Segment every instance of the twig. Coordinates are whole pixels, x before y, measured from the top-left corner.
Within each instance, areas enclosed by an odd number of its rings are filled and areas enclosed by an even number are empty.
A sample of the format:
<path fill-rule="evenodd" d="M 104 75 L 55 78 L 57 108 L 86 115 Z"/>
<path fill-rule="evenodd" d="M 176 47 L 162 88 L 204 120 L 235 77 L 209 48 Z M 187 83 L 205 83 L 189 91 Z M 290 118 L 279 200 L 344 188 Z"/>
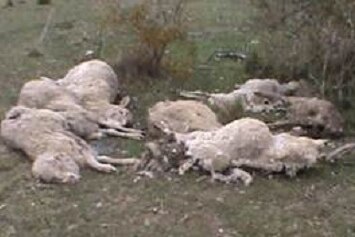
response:
<path fill-rule="evenodd" d="M 46 23 L 42 31 L 38 41 L 38 46 L 42 44 L 47 34 L 55 12 L 55 8 L 52 8 L 50 11 L 48 16 L 47 19 Z"/>
<path fill-rule="evenodd" d="M 304 124 L 301 123 L 291 122 L 287 120 L 285 121 L 280 121 L 272 123 L 268 123 L 267 125 L 270 129 L 274 130 L 279 129 L 286 129 L 288 130 L 293 128 L 294 127 L 304 127 Z"/>

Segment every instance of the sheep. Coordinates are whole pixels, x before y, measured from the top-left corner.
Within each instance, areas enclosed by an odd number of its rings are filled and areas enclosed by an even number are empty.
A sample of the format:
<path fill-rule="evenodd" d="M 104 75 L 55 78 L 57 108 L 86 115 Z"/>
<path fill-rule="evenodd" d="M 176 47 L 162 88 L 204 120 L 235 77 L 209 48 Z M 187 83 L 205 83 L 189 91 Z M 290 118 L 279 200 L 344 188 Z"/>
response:
<path fill-rule="evenodd" d="M 117 76 L 111 67 L 105 62 L 98 60 L 92 60 L 81 63 L 70 70 L 65 76 L 65 77 L 57 81 L 59 85 L 63 86 L 69 91 L 70 91 L 78 98 L 79 98 L 84 108 L 96 114 L 109 125 L 114 128 L 123 129 L 121 128 L 132 123 L 132 113 L 126 108 L 129 103 L 129 97 L 124 98 L 119 105 L 112 104 L 116 98 L 119 92 L 119 84 Z"/>
<path fill-rule="evenodd" d="M 274 79 L 249 79 L 243 85 L 236 84 L 233 89 L 250 89 L 256 91 L 272 94 L 275 94 L 279 96 L 289 96 L 306 97 L 310 97 L 316 93 L 310 84 L 306 80 L 291 81 L 287 83 L 281 83 Z"/>
<path fill-rule="evenodd" d="M 276 130 L 280 127 L 296 127 L 297 132 L 314 138 L 325 137 L 336 137 L 342 135 L 343 131 L 343 118 L 334 105 L 328 101 L 311 97 L 304 97 L 290 96 L 292 95 L 309 94 L 302 91 L 306 91 L 307 83 L 303 81 L 293 81 L 286 84 L 280 84 L 274 79 L 250 79 L 245 84 L 236 86 L 236 90 L 227 94 L 220 93 L 216 94 L 212 94 L 200 92 L 182 92 L 182 95 L 189 98 L 195 98 L 201 100 L 205 99 L 214 111 L 229 119 L 221 120 L 223 124 L 242 117 L 246 114 L 260 119 L 270 124 L 270 126 Z M 262 116 L 263 112 L 267 112 L 267 116 Z M 282 120 L 276 122 L 274 120 Z M 301 128 L 301 132 L 297 131 Z"/>
<path fill-rule="evenodd" d="M 179 94 L 186 98 L 191 98 L 206 102 L 218 115 L 220 121 L 224 124 L 248 115 L 266 115 L 264 119 L 267 119 L 267 115 L 273 112 L 280 112 L 285 106 L 285 102 L 282 96 L 282 92 L 286 89 L 282 89 L 276 80 L 270 79 L 263 80 L 257 79 L 253 79 L 242 85 L 238 85 L 235 90 L 229 93 L 207 93 L 198 91 L 192 92 L 183 91 Z"/>
<path fill-rule="evenodd" d="M 43 79 L 28 81 L 21 89 L 18 100 L 17 105 L 24 106 L 29 108 L 48 109 L 61 113 L 64 115 L 71 126 L 72 130 L 75 134 L 87 139 L 97 139 L 107 135 L 126 137 L 136 139 L 141 139 L 143 135 L 140 131 L 123 127 L 119 121 L 126 116 L 122 116 L 116 120 L 110 121 L 92 111 L 90 111 L 83 107 L 80 99 L 74 94 L 61 85 L 56 81 L 46 78 L 41 78 Z M 120 105 L 122 108 L 124 105 Z M 111 111 L 107 111 L 108 114 Z M 130 116 L 125 117 L 129 118 Z"/>
<path fill-rule="evenodd" d="M 70 183 L 76 183 L 80 178 L 79 171 L 80 167 L 90 167 L 95 170 L 107 173 L 115 171 L 117 169 L 110 164 L 133 164 L 137 163 L 137 159 L 113 159 L 109 157 L 95 155 L 95 151 L 81 138 L 70 132 L 69 126 L 64 116 L 59 113 L 45 109 L 34 109 L 21 106 L 15 106 L 6 115 L 4 120 L 1 123 L 1 136 L 7 145 L 15 149 L 21 150 L 33 161 L 32 172 L 35 178 L 45 182 Z"/>
<path fill-rule="evenodd" d="M 275 100 L 283 96 L 285 112 L 283 121 L 279 121 L 272 125 L 272 127 L 283 126 L 295 127 L 299 134 L 315 138 L 328 137 L 340 137 L 343 133 L 344 121 L 341 115 L 334 105 L 330 102 L 325 100 L 310 96 L 312 89 L 308 83 L 303 80 L 297 81 L 292 81 L 286 84 L 279 84 L 276 80 L 270 79 L 253 79 L 248 81 L 239 88 L 258 88 L 258 90 L 268 93 L 270 97 L 275 96 Z"/>
<path fill-rule="evenodd" d="M 334 137 L 336 138 L 342 136 L 344 132 L 344 120 L 343 118 L 337 109 L 331 102 L 313 97 L 314 98 L 302 97 L 286 97 L 288 105 L 284 119 L 276 122 L 269 125 L 273 130 L 288 129 L 297 134 L 315 138 L 330 137 Z"/>
<path fill-rule="evenodd" d="M 64 77 L 58 81 L 59 84 L 65 87 L 72 92 L 85 103 L 89 103 L 90 104 L 96 102 L 97 100 L 101 101 L 102 100 L 106 102 L 110 103 L 114 102 L 119 90 L 119 85 L 117 76 L 111 67 L 105 62 L 98 60 L 89 60 L 81 63 L 70 69 Z"/>
<path fill-rule="evenodd" d="M 32 108 L 39 108 L 48 109 L 56 111 L 73 110 L 79 110 L 83 109 L 80 103 L 79 98 L 65 88 L 61 86 L 55 81 L 48 78 L 42 78 L 38 80 L 37 79 L 26 82 L 21 89 L 19 95 L 17 103 L 18 105 L 27 107 Z"/>
<path fill-rule="evenodd" d="M 173 133 L 174 138 L 173 141 L 184 148 L 171 150 L 169 154 L 160 152 L 161 143 L 157 145 L 150 144 L 148 147 L 151 151 L 152 156 L 162 156 L 164 159 L 157 157 L 162 162 L 168 162 L 175 165 L 175 167 L 181 175 L 194 167 L 201 169 L 210 173 L 213 180 L 219 180 L 225 182 L 233 182 L 241 179 L 245 185 L 249 185 L 252 181 L 252 176 L 241 168 L 249 168 L 265 170 L 271 172 L 286 172 L 287 175 L 292 176 L 296 175 L 297 171 L 308 167 L 312 167 L 322 156 L 321 150 L 325 145 L 327 141 L 318 139 L 318 140 L 305 137 L 298 137 L 285 133 L 273 135 L 267 125 L 259 120 L 251 118 L 244 118 L 232 122 L 216 130 L 208 131 L 197 131 L 183 134 L 179 133 Z M 146 160 L 144 164 L 150 164 Z"/>
<path fill-rule="evenodd" d="M 186 133 L 194 131 L 207 131 L 211 130 L 216 129 L 222 126 L 217 120 L 215 113 L 207 106 L 200 102 L 191 100 L 180 100 L 176 101 L 167 101 L 159 102 L 149 109 L 148 114 L 148 130 L 153 137 L 155 136 L 158 137 L 161 132 L 166 133 L 175 132 L 182 133 Z"/>

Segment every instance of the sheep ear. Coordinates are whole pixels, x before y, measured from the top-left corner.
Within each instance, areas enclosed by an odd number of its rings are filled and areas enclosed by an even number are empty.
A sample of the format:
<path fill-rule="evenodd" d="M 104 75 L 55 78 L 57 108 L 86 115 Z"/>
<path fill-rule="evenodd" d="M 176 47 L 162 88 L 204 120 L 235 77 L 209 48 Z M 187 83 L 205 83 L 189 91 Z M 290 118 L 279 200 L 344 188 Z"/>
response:
<path fill-rule="evenodd" d="M 125 108 L 128 106 L 131 100 L 129 96 L 126 96 L 121 100 L 119 105 Z"/>

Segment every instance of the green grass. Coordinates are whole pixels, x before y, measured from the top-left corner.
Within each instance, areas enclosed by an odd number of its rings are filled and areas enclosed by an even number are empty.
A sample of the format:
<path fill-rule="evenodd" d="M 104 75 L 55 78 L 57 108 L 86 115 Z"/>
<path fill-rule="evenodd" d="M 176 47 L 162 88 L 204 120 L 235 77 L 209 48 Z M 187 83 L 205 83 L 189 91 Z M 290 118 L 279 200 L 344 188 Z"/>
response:
<path fill-rule="evenodd" d="M 199 182 L 198 174 L 189 174 L 183 177 L 144 179 L 134 183 L 135 176 L 130 169 L 120 168 L 118 174 L 106 175 L 87 170 L 82 172 L 82 180 L 74 186 L 37 184 L 32 178 L 30 172 L 31 165 L 21 153 L 10 150 L 1 143 L 0 148 L 0 236 L 155 236 L 305 236 L 355 236 L 355 181 L 354 162 L 350 159 L 331 165 L 322 164 L 301 174 L 294 180 L 279 175 L 272 178 L 257 174 L 255 183 L 249 188 L 210 182 L 208 178 Z M 17 5 L 13 8 L 0 9 L 0 111 L 1 117 L 16 101 L 18 92 L 24 82 L 42 75 L 58 78 L 64 75 L 67 70 L 76 63 L 85 50 L 95 47 L 98 41 L 98 21 L 96 11 L 88 0 L 57 0 L 55 4 L 54 21 L 44 42 L 40 47 L 43 57 L 28 57 L 28 52 L 35 47 L 49 12 L 49 6 L 38 6 L 31 2 Z M 189 0 L 189 13 L 192 17 L 191 34 L 197 49 L 197 65 L 204 64 L 210 55 L 218 48 L 241 48 L 253 37 L 239 26 L 248 18 L 248 7 L 244 0 Z M 182 80 L 164 80 L 146 81 L 142 79 L 131 79 L 122 85 L 126 92 L 134 97 L 132 108 L 140 128 L 145 126 L 146 109 L 157 101 L 174 97 L 178 89 L 229 90 L 234 84 L 247 78 L 240 63 L 226 61 L 216 62 L 211 61 L 208 70 L 196 69 L 191 79 Z M 139 155 L 143 144 L 132 141 L 111 138 L 96 144 L 99 150 L 108 154 L 118 154 L 117 149 L 126 150 L 132 155 Z M 126 35 L 111 35 L 106 32 L 103 58 L 113 63 L 126 44 L 130 43 L 131 37 Z"/>

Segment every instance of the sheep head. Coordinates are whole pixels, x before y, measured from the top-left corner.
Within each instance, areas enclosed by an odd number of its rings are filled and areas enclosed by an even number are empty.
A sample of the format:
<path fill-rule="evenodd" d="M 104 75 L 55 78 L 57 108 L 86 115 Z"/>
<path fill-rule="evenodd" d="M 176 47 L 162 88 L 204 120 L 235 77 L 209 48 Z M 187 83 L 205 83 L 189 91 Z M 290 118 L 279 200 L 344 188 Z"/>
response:
<path fill-rule="evenodd" d="M 288 100 L 290 105 L 287 111 L 287 119 L 299 125 L 303 128 L 309 130 L 310 136 L 315 137 L 325 137 L 323 136 L 337 137 L 342 135 L 344 131 L 343 129 L 344 121 L 340 113 L 332 103 L 328 101 L 316 98 L 293 97 L 289 97 Z"/>
<path fill-rule="evenodd" d="M 130 125 L 133 123 L 133 116 L 131 112 L 127 107 L 130 101 L 129 97 L 126 97 L 121 100 L 119 104 L 98 103 L 93 105 L 92 106 L 91 111 L 97 114 L 98 119 L 100 124 L 109 126 L 110 128 L 110 124 L 113 126 L 118 127 L 122 127 Z"/>
<path fill-rule="evenodd" d="M 32 172 L 35 178 L 45 182 L 62 183 L 74 183 L 80 180 L 79 167 L 72 158 L 66 155 L 61 153 L 57 154 L 45 153 L 36 158 L 33 164 L 32 168 Z"/>
<path fill-rule="evenodd" d="M 127 126 L 132 124 L 133 122 L 133 116 L 131 112 L 129 110 L 118 105 L 114 105 L 110 104 L 107 108 L 102 111 L 101 110 L 100 117 L 101 119 L 108 122 L 111 121 L 119 124 L 122 126 Z"/>

